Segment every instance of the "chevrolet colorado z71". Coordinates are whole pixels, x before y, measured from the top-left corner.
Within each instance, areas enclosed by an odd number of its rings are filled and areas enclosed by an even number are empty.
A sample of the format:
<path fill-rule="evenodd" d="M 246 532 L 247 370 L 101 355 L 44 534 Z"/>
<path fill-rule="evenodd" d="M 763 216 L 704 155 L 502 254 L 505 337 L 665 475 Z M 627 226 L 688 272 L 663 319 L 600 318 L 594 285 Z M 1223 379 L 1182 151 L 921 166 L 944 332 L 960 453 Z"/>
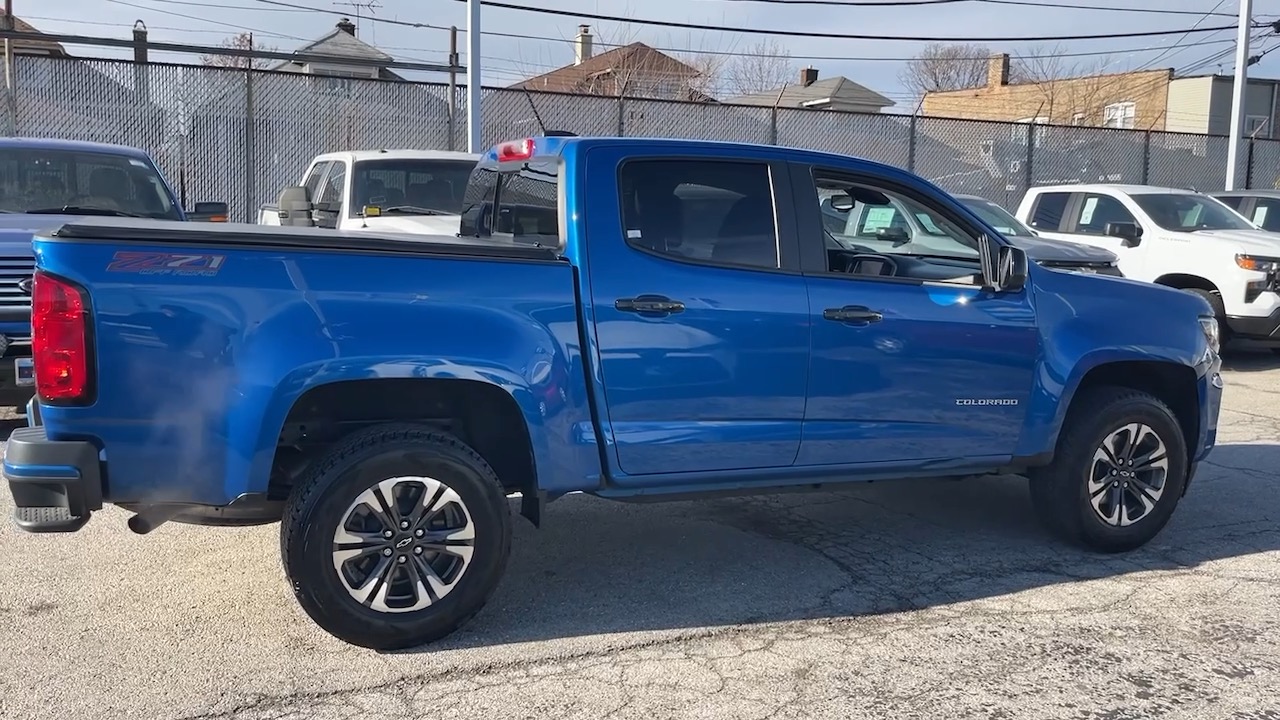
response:
<path fill-rule="evenodd" d="M 456 238 L 242 225 L 208 226 L 110 218 L 75 220 L 37 238 L 33 318 L 38 403 L 8 443 L 3 466 L 20 528 L 35 532 L 75 532 L 106 502 L 131 510 L 130 528 L 142 533 L 167 520 L 204 524 L 281 523 L 282 562 L 299 604 L 324 630 L 350 643 L 384 649 L 422 644 L 453 633 L 483 606 L 502 576 L 513 536 L 507 498 L 519 493 L 522 514 L 539 525 L 546 503 L 574 491 L 623 500 L 675 499 L 908 477 L 956 477 L 1013 472 L 1029 475 L 1033 506 L 1057 536 L 1099 551 L 1125 551 L 1146 543 L 1163 528 L 1215 440 L 1222 385 L 1213 312 L 1201 296 L 1131 280 L 1040 267 L 956 199 L 906 171 L 854 158 L 781 147 L 649 139 L 554 137 L 508 142 L 488 151 L 471 176 Z M 841 237 L 823 226 L 822 204 L 891 206 L 905 197 L 940 230 L 927 244 L 874 237 Z"/>

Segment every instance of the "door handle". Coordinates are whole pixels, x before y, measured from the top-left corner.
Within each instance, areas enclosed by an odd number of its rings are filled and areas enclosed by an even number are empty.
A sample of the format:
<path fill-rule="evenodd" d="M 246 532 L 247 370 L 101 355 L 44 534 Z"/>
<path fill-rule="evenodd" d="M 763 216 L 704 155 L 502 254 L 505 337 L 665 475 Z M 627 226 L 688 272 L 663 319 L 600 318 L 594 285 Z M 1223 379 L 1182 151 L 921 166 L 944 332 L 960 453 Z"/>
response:
<path fill-rule="evenodd" d="M 682 312 L 686 308 L 682 302 L 673 300 L 664 296 L 646 294 L 631 298 L 620 298 L 615 301 L 615 308 L 620 311 L 644 314 L 658 314 L 662 315 Z"/>
<path fill-rule="evenodd" d="M 823 315 L 824 319 L 839 322 L 862 325 L 879 322 L 883 319 L 883 314 L 863 306 L 850 305 L 839 308 L 829 308 L 824 310 Z"/>

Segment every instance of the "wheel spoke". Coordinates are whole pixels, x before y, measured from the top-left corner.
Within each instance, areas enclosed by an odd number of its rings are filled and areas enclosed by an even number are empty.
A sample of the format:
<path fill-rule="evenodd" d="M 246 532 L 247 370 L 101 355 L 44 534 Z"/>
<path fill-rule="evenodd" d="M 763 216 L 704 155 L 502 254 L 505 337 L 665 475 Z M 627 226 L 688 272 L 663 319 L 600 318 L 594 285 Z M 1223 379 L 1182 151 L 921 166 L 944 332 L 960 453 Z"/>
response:
<path fill-rule="evenodd" d="M 358 587 L 352 587 L 348 585 L 349 590 L 354 598 L 364 605 L 370 605 L 379 592 L 385 598 L 385 588 L 395 567 L 395 562 L 391 557 L 381 556 L 378 563 L 366 577 L 363 583 Z"/>

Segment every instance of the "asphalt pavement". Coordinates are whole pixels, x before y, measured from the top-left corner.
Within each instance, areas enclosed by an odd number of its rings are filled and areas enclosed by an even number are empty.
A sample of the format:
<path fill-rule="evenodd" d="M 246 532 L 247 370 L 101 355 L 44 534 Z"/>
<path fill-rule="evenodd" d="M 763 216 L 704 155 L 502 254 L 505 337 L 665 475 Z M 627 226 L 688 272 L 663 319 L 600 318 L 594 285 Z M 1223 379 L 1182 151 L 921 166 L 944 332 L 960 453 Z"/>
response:
<path fill-rule="evenodd" d="M 382 654 L 345 645 L 319 631 L 295 604 L 282 577 L 276 526 L 217 530 L 169 523 L 146 537 L 129 533 L 122 510 L 101 511 L 80 534 L 45 536 L 26 535 L 0 520 L 0 718 L 213 718 L 271 720 L 346 718 L 815 718 L 1280 719 L 1280 487 L 1280 357 L 1246 353 L 1230 358 L 1219 444 L 1163 534 L 1144 550 L 1099 558 L 1047 539 L 1031 514 L 1024 481 L 1010 478 L 868 484 L 840 492 L 635 506 L 575 496 L 551 504 L 542 531 L 519 520 L 509 571 L 487 608 L 455 637 L 423 650 Z M 11 498 L 0 488 L 0 518 L 11 515 Z"/>

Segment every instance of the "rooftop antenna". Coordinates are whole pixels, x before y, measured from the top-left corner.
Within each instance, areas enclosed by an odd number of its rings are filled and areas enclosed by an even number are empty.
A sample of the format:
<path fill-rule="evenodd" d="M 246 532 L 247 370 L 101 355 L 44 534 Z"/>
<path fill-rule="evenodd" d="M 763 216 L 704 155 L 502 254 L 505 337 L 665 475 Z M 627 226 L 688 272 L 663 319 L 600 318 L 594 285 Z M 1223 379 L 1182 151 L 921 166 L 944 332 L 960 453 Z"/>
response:
<path fill-rule="evenodd" d="M 347 6 L 353 8 L 356 19 L 356 23 L 357 31 L 359 31 L 362 17 L 361 12 L 362 9 L 366 10 L 369 16 L 376 16 L 376 9 L 382 7 L 381 3 L 376 0 L 336 0 L 333 5 Z M 370 39 L 371 44 L 376 42 L 375 38 L 376 24 L 371 28 Z"/>

